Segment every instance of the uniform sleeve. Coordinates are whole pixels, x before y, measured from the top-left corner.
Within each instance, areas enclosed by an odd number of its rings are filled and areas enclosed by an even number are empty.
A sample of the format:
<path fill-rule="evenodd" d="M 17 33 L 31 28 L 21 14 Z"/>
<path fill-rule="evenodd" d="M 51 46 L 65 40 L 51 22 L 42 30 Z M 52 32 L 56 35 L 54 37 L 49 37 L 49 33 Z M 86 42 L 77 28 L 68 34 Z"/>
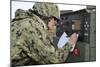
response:
<path fill-rule="evenodd" d="M 60 60 L 60 62 L 65 62 L 65 61 L 67 58 L 69 54 L 70 50 L 72 47 L 70 43 L 68 43 L 62 48 L 58 48 L 58 56 Z"/>

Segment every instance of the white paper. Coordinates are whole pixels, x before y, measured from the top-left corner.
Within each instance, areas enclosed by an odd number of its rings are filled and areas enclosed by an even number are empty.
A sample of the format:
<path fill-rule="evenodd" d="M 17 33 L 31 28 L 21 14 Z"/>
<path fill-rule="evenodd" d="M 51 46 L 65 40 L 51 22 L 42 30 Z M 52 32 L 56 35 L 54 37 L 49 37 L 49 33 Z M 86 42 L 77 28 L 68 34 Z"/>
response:
<path fill-rule="evenodd" d="M 68 35 L 64 32 L 60 38 L 58 44 L 57 43 L 58 48 L 62 48 L 69 40 L 69 39 Z"/>

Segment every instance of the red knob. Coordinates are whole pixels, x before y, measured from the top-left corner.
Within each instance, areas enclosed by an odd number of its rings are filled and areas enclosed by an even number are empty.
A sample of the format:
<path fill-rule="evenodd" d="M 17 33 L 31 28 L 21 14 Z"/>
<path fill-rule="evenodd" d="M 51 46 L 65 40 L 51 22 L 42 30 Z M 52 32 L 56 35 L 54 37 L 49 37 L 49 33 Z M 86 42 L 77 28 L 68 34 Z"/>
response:
<path fill-rule="evenodd" d="M 75 48 L 73 52 L 73 56 L 80 56 L 80 49 L 79 48 Z"/>

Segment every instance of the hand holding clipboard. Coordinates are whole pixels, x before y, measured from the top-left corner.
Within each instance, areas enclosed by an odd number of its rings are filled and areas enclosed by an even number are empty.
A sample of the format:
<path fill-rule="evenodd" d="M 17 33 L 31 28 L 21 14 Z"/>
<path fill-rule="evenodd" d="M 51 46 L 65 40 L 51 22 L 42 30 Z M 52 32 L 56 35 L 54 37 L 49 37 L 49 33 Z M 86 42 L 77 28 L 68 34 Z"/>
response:
<path fill-rule="evenodd" d="M 69 38 L 68 35 L 64 32 L 60 38 L 58 44 L 57 43 L 58 48 L 63 48 L 64 45 L 69 42 L 72 46 L 72 49 L 70 51 L 72 52 L 74 49 L 75 45 L 76 45 L 79 34 L 73 33 Z"/>

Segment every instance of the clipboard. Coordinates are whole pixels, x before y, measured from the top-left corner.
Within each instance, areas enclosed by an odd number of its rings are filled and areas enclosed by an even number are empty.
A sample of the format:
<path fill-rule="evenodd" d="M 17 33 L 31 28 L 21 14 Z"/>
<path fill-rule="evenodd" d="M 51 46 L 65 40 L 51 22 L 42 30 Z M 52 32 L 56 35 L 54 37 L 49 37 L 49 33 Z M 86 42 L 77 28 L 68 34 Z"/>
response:
<path fill-rule="evenodd" d="M 57 45 L 58 48 L 63 48 L 64 45 L 69 42 L 70 37 L 68 37 L 68 35 L 64 32 L 60 38 Z M 74 50 L 76 42 L 72 47 L 73 48 L 69 51 L 72 52 Z M 77 39 L 79 36 L 79 34 L 77 34 Z"/>

